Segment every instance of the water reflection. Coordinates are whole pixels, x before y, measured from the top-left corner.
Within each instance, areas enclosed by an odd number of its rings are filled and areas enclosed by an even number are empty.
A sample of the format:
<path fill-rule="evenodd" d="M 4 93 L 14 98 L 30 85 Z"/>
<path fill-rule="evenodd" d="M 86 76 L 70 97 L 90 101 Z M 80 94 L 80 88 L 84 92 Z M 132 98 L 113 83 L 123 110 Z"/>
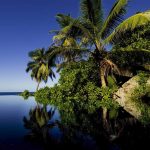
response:
<path fill-rule="evenodd" d="M 37 144 L 35 145 L 24 140 L 24 135 L 28 132 L 23 126 L 22 118 L 28 114 L 29 110 L 31 107 L 35 107 L 36 104 L 34 98 L 32 97 L 28 100 L 30 101 L 24 101 L 22 97 L 14 95 L 4 95 L 0 96 L 0 150 L 21 150 L 19 149 L 26 150 L 41 150 L 41 148 L 39 144 Z"/>
<path fill-rule="evenodd" d="M 55 149 L 60 149 L 64 148 L 66 149 L 99 150 L 126 150 L 131 149 L 133 150 L 144 149 L 149 146 L 150 136 L 150 126 L 145 126 L 140 123 L 134 118 L 121 109 L 119 110 L 119 114 L 117 118 L 111 119 L 109 121 L 109 130 L 105 130 L 103 127 L 100 116 L 100 111 L 95 112 L 91 114 L 83 111 L 77 111 L 77 110 L 73 113 L 68 113 L 68 110 L 62 109 L 64 110 L 60 110 L 60 116 L 61 120 L 56 120 L 56 109 L 52 108 L 48 108 L 48 106 L 44 105 L 37 105 L 34 109 L 30 109 L 28 116 L 23 117 L 24 127 L 30 131 L 28 135 L 26 135 L 26 139 L 33 142 L 41 142 L 44 146 L 45 149 L 49 149 L 52 147 Z M 54 134 L 60 132 L 59 137 Z M 52 132 L 56 129 L 53 135 Z"/>
<path fill-rule="evenodd" d="M 53 118 L 55 113 L 55 109 L 52 107 L 48 110 L 46 105 L 42 106 L 38 104 L 34 109 L 30 109 L 29 114 L 29 116 L 23 118 L 24 126 L 26 129 L 30 130 L 29 134 L 27 136 L 26 134 L 26 139 L 33 141 L 40 141 L 44 143 L 45 145 L 49 145 L 52 141 L 52 139 L 50 135 L 50 132 L 53 127 L 57 125 L 57 121 L 55 120 L 52 121 Z"/>

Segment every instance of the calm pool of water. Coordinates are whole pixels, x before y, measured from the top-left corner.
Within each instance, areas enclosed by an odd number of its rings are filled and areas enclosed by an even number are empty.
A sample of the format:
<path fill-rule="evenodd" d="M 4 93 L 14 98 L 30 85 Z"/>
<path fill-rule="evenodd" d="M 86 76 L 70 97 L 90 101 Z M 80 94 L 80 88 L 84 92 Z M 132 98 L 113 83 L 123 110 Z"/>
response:
<path fill-rule="evenodd" d="M 28 150 L 39 150 L 43 149 L 42 145 L 37 142 L 32 142 L 32 143 L 27 140 L 26 140 L 25 136 L 29 134 L 29 130 L 27 130 L 24 126 L 24 122 L 23 120 L 24 116 L 28 117 L 29 115 L 29 111 L 34 109 L 37 107 L 37 103 L 35 101 L 33 97 L 31 97 L 27 100 L 24 100 L 22 97 L 13 95 L 1 95 L 0 98 L 0 150 L 4 150 L 8 149 L 13 150 Z M 58 114 L 54 114 L 53 117 L 53 119 L 58 117 Z M 52 132 L 57 133 L 56 129 Z"/>
<path fill-rule="evenodd" d="M 128 121 L 127 123 L 127 119 L 120 119 L 118 123 L 114 122 L 117 127 L 113 126 L 112 130 L 108 136 L 106 133 L 101 127 L 98 120 L 93 120 L 93 117 L 91 118 L 83 113 L 83 114 L 81 116 L 80 112 L 76 117 L 76 122 L 71 122 L 75 120 L 70 114 L 66 113 L 62 113 L 63 111 L 57 112 L 59 111 L 52 106 L 39 104 L 34 100 L 34 97 L 30 97 L 28 100 L 24 100 L 22 97 L 15 95 L 8 95 L 0 95 L 0 150 L 36 150 L 63 149 L 63 148 L 71 150 L 77 149 L 79 150 L 78 146 L 86 150 L 123 150 L 134 149 L 138 150 L 145 149 L 145 147 L 149 147 L 150 133 L 150 126 L 146 127 L 138 123 L 132 122 L 133 118 L 129 117 Z M 119 136 L 115 140 L 111 141 L 107 139 L 115 135 Z M 87 117 L 82 117 L 82 116 L 84 114 Z M 93 121 L 89 122 L 90 118 Z"/>

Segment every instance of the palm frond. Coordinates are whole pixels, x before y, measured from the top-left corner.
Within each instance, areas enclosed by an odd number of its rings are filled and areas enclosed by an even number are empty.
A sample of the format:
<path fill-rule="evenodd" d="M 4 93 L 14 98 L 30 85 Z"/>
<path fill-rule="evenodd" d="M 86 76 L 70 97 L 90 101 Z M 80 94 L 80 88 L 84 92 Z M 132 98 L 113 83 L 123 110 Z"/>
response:
<path fill-rule="evenodd" d="M 52 34 L 58 34 L 59 32 L 59 30 L 50 30 L 49 33 Z"/>
<path fill-rule="evenodd" d="M 91 21 L 95 26 L 101 28 L 103 20 L 103 16 L 102 5 L 101 0 L 81 0 L 80 6 L 81 18 L 81 19 L 85 20 L 87 19 Z"/>
<path fill-rule="evenodd" d="M 76 47 L 70 46 L 67 47 L 63 46 L 54 46 L 53 49 L 53 51 L 51 51 L 47 54 L 50 56 L 51 56 L 51 57 L 55 55 L 55 56 L 58 55 L 67 56 L 65 55 L 70 55 L 70 54 L 74 56 L 74 57 L 81 54 L 82 53 L 83 54 L 84 53 L 88 53 L 89 51 L 89 49 L 85 48 L 83 48 L 75 46 Z"/>
<path fill-rule="evenodd" d="M 30 51 L 28 54 L 31 59 L 36 61 L 44 59 L 45 51 L 45 49 L 43 48 L 39 48 L 41 49 L 35 49 L 34 51 Z"/>
<path fill-rule="evenodd" d="M 124 33 L 128 31 L 132 31 L 137 28 L 148 24 L 149 22 L 150 24 L 150 11 L 146 11 L 146 12 L 139 13 L 134 15 L 130 17 L 124 21 L 119 25 L 118 26 L 113 32 L 112 34 L 107 37 L 104 41 L 104 43 L 113 43 L 119 39 Z"/>
<path fill-rule="evenodd" d="M 50 76 L 52 80 L 53 77 L 55 77 L 54 73 L 51 68 L 52 67 L 56 66 L 55 65 L 54 61 L 54 57 L 48 57 L 46 52 L 44 48 L 40 49 L 37 49 L 33 51 L 29 52 L 29 55 L 32 60 L 33 61 L 30 61 L 27 65 L 26 72 L 32 71 L 31 72 L 31 78 L 36 80 L 37 82 L 41 82 L 42 80 L 46 83 L 48 79 L 49 75 Z"/>
<path fill-rule="evenodd" d="M 71 34 L 73 27 L 73 22 L 70 22 L 69 24 L 62 28 L 59 32 L 59 33 L 54 36 L 53 35 L 53 40 L 58 46 L 60 42 L 61 45 L 62 41 L 63 41 L 69 36 L 71 36 Z"/>
<path fill-rule="evenodd" d="M 50 69 L 49 74 L 49 76 L 53 82 L 53 78 L 56 78 L 55 74 L 52 69 Z"/>
<path fill-rule="evenodd" d="M 84 23 L 83 23 L 79 20 L 77 19 L 72 22 L 72 27 L 76 27 L 80 32 L 80 36 L 82 36 L 92 40 L 94 40 L 93 34 L 94 33 L 90 31 L 92 30 L 90 30 L 86 27 L 90 24 Z M 90 28 L 92 24 L 91 22 L 90 26 Z"/>
<path fill-rule="evenodd" d="M 30 61 L 27 65 L 26 72 L 28 72 L 35 66 L 35 62 L 31 61 L 33 62 Z"/>
<path fill-rule="evenodd" d="M 70 23 L 73 19 L 70 15 L 58 14 L 56 16 L 56 20 L 60 26 L 62 28 L 63 28 L 69 25 Z"/>
<path fill-rule="evenodd" d="M 61 46 L 68 47 L 72 47 L 70 46 L 74 47 L 77 47 L 77 44 L 75 39 L 71 37 L 69 37 L 65 39 L 63 45 Z"/>
<path fill-rule="evenodd" d="M 85 26 L 87 26 L 87 24 L 85 24 L 85 25 L 81 23 L 79 19 L 74 19 L 69 25 L 61 29 L 60 32 L 53 37 L 53 41 L 54 41 L 56 45 L 60 45 L 64 43 L 67 38 L 72 38 L 77 39 L 82 37 L 83 36 L 87 38 L 92 39 L 94 38 L 92 34 Z"/>
<path fill-rule="evenodd" d="M 105 21 L 103 25 L 102 29 L 100 33 L 101 37 L 103 37 L 103 38 L 110 34 L 111 31 L 115 29 L 113 28 L 115 28 L 123 21 L 123 17 L 126 12 L 126 7 L 129 0 L 117 0 L 113 7 L 112 8 Z"/>

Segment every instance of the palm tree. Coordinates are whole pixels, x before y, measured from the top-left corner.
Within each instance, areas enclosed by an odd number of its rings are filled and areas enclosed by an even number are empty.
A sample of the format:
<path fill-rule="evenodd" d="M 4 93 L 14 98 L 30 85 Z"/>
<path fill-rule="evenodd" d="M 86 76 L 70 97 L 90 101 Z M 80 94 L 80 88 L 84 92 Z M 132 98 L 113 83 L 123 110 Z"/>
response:
<path fill-rule="evenodd" d="M 65 56 L 69 54 L 69 52 L 75 52 L 73 53 L 87 49 L 97 62 L 98 62 L 100 75 L 101 85 L 104 89 L 107 85 L 106 81 L 108 73 L 115 71 L 119 72 L 119 70 L 115 64 L 109 58 L 111 51 L 107 51 L 107 44 L 113 44 L 117 42 L 122 36 L 123 38 L 124 33 L 128 31 L 132 31 L 137 28 L 146 25 L 150 22 L 150 11 L 142 12 L 136 14 L 132 16 L 125 20 L 124 21 L 123 17 L 126 13 L 126 8 L 129 0 L 116 0 L 116 1 L 105 20 L 103 14 L 102 4 L 101 0 L 81 0 L 80 6 L 80 10 L 81 14 L 79 18 L 75 19 L 69 15 L 57 14 L 57 20 L 61 27 L 61 31 L 55 31 L 56 36 L 54 36 L 55 46 L 51 47 L 60 55 Z M 105 107 L 103 110 L 103 119 L 106 120 L 107 113 L 107 109 Z"/>
<path fill-rule="evenodd" d="M 27 65 L 26 72 L 32 71 L 31 72 L 31 78 L 36 80 L 38 84 L 37 87 L 36 91 L 38 90 L 40 82 L 43 81 L 46 83 L 48 79 L 49 76 L 52 80 L 54 76 L 55 78 L 55 75 L 52 69 L 50 68 L 54 66 L 53 61 L 52 59 L 48 58 L 47 59 L 46 53 L 44 48 L 40 49 L 37 49 L 33 51 L 29 52 L 29 57 L 30 57 L 32 61 L 30 61 Z"/>

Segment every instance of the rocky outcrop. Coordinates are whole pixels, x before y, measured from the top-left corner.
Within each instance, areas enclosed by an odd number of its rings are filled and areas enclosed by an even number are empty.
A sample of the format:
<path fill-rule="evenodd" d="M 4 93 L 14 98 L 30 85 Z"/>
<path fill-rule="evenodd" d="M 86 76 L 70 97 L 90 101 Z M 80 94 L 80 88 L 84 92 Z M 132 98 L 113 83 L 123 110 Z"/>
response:
<path fill-rule="evenodd" d="M 140 104 L 142 109 L 143 107 L 144 109 L 145 105 L 144 102 L 142 105 L 141 101 L 139 101 L 139 105 L 138 106 L 138 101 L 135 101 L 131 98 L 133 98 L 133 94 L 136 88 L 137 89 L 141 87 L 139 86 L 141 86 L 139 82 L 140 77 L 141 76 L 137 75 L 133 77 L 125 83 L 123 84 L 121 88 L 119 88 L 119 90 L 114 94 L 114 98 L 119 104 L 119 105 L 123 107 L 124 109 L 125 110 L 137 119 L 139 119 L 143 117 L 142 111 L 139 106 Z M 150 86 L 150 74 L 148 78 L 149 79 L 147 79 L 145 84 L 147 85 L 145 86 Z M 150 117 L 150 114 L 148 114 L 146 115 Z M 150 106 L 149 107 L 150 109 Z"/>

